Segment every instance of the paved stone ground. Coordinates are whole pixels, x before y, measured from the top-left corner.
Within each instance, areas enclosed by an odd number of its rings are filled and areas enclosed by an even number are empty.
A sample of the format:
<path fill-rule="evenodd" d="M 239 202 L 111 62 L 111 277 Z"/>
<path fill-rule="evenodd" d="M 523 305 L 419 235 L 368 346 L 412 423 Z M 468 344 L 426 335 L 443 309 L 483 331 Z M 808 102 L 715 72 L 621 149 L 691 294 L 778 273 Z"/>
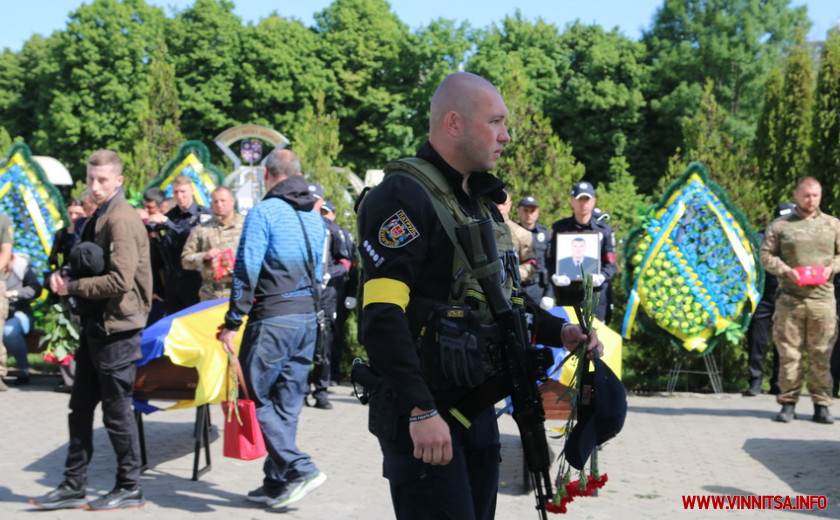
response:
<path fill-rule="evenodd" d="M 733 394 L 721 396 L 679 393 L 673 395 L 629 396 L 629 412 L 623 432 L 599 451 L 600 468 L 609 475 L 609 481 L 598 497 L 579 498 L 569 505 L 568 518 L 591 519 L 840 518 L 840 423 L 830 426 L 811 423 L 812 406 L 806 397 L 798 407 L 798 420 L 788 425 L 771 421 L 779 407 L 770 395 L 748 398 Z M 385 519 L 393 517 L 386 481 L 381 476 L 381 460 L 377 442 L 366 430 L 366 410 L 351 396 L 349 385 L 333 388 L 334 410 L 303 409 L 298 443 L 329 476 L 325 485 L 285 512 L 267 511 L 248 502 L 243 495 L 261 483 L 261 462 L 227 459 L 222 456 L 221 407 L 212 406 L 212 470 L 192 482 L 194 410 L 178 410 L 153 414 L 144 419 L 150 468 L 141 479 L 148 502 L 144 508 L 119 513 L 119 518 L 185 519 L 192 518 L 279 518 L 315 520 Z M 40 520 L 90 518 L 91 512 L 80 510 L 33 513 L 27 499 L 47 492 L 60 482 L 67 443 L 67 395 L 52 392 L 57 376 L 36 376 L 31 386 L 0 393 L 0 408 L 3 418 L 0 433 L 0 519 L 36 518 Z M 824 510 L 790 511 L 693 511 L 683 509 L 682 495 L 812 495 L 827 495 L 828 508 Z M 523 465 L 514 422 L 507 415 L 500 419 L 504 456 L 497 519 L 537 518 L 532 495 L 523 493 Z M 95 450 L 88 483 L 91 498 L 112 488 L 115 460 L 98 414 L 95 425 Z M 553 452 L 560 453 L 561 441 L 551 440 Z M 561 426 L 559 421 L 549 421 L 548 428 Z"/>

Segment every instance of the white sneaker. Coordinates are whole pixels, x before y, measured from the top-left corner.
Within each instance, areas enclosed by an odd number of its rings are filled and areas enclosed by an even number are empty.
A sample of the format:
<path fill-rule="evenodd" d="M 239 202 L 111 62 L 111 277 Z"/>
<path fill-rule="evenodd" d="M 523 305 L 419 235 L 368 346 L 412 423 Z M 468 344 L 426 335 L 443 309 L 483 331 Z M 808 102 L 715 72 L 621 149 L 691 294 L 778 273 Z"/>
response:
<path fill-rule="evenodd" d="M 320 471 L 309 475 L 288 481 L 285 491 L 278 497 L 267 504 L 274 508 L 282 508 L 299 501 L 326 481 L 327 477 L 325 473 Z"/>

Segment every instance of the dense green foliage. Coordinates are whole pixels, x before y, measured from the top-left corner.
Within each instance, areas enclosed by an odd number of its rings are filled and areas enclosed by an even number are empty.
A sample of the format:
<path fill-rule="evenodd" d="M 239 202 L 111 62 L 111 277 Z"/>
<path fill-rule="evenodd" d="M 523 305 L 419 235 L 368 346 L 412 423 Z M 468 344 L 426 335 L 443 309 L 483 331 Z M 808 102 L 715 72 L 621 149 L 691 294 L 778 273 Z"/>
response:
<path fill-rule="evenodd" d="M 813 118 L 810 160 L 810 174 L 819 179 L 835 179 L 840 169 L 840 100 L 840 31 L 834 31 L 829 35 L 822 52 L 818 78 L 814 97 Z M 825 182 L 823 188 L 823 202 L 822 207 L 835 216 L 840 215 L 840 182 Z"/>
<path fill-rule="evenodd" d="M 70 13 L 66 27 L 47 36 L 33 35 L 18 52 L 0 51 L 0 152 L 16 139 L 23 139 L 39 155 L 51 155 L 67 165 L 76 181 L 84 177 L 84 157 L 97 148 L 110 147 L 124 154 L 130 189 L 146 184 L 186 138 L 209 143 L 226 127 L 247 123 L 266 125 L 283 133 L 302 157 L 304 172 L 325 186 L 327 196 L 338 206 L 341 224 L 353 228 L 352 201 L 343 198 L 344 177 L 336 169 L 352 170 L 363 177 L 366 169 L 381 169 L 388 161 L 414 152 L 427 137 L 429 99 L 442 77 L 463 69 L 481 74 L 499 86 L 509 105 L 511 142 L 496 168 L 516 198 L 529 194 L 540 197 L 544 225 L 569 214 L 568 195 L 572 182 L 585 178 L 598 186 L 599 206 L 610 214 L 619 240 L 636 224 L 637 216 L 690 161 L 699 160 L 759 229 L 779 199 L 788 199 L 794 180 L 809 173 L 822 180 L 834 179 L 840 169 L 840 36 L 834 34 L 821 46 L 802 42 L 801 33 L 809 24 L 804 7 L 792 8 L 789 0 L 665 0 L 639 42 L 619 32 L 577 22 L 561 28 L 540 20 L 527 20 L 517 12 L 487 27 L 473 28 L 465 21 L 438 19 L 413 30 L 404 24 L 385 0 L 337 0 L 316 14 L 312 28 L 269 9 L 258 23 L 245 24 L 234 13 L 232 0 L 195 0 L 192 6 L 169 14 L 140 0 L 91 0 Z M 640 375 L 647 350 L 635 341 L 628 344 L 628 371 Z M 826 182 L 824 209 L 840 214 L 840 186 Z M 213 162 L 227 168 L 227 158 L 214 149 Z M 624 304 L 619 290 L 616 295 L 617 315 Z"/>

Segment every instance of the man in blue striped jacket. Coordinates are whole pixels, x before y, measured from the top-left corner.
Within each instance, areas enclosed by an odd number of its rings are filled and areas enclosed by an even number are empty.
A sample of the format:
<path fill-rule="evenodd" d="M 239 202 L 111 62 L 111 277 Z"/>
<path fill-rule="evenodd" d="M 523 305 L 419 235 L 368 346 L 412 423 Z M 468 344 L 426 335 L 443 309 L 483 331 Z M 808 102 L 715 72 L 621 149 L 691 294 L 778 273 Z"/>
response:
<path fill-rule="evenodd" d="M 263 432 L 269 454 L 265 461 L 263 485 L 247 494 L 250 500 L 277 508 L 283 508 L 299 500 L 326 481 L 326 475 L 317 469 L 309 456 L 298 449 L 295 441 L 299 414 L 304 402 L 304 395 L 315 346 L 317 325 L 314 298 L 317 284 L 321 283 L 326 232 L 322 217 L 312 210 L 315 202 L 302 175 L 299 160 L 290 150 L 275 150 L 267 157 L 265 178 L 266 197 L 247 213 L 236 257 L 229 308 L 220 338 L 227 352 L 234 352 L 233 339 L 246 314 L 248 319 L 239 354 L 248 390 L 256 404 L 257 417 Z"/>

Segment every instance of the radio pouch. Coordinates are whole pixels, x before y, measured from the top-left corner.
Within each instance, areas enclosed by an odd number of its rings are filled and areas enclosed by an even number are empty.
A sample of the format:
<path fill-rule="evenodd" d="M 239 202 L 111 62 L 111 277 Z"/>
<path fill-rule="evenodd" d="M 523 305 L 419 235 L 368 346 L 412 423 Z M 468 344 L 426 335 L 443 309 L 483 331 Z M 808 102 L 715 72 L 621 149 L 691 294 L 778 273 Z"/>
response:
<path fill-rule="evenodd" d="M 485 371 L 486 351 L 480 325 L 468 306 L 460 305 L 439 305 L 434 307 L 430 313 L 429 318 L 418 339 L 418 346 L 422 370 L 431 389 L 438 390 L 446 390 L 452 388 L 471 388 L 483 382 L 486 376 Z"/>

